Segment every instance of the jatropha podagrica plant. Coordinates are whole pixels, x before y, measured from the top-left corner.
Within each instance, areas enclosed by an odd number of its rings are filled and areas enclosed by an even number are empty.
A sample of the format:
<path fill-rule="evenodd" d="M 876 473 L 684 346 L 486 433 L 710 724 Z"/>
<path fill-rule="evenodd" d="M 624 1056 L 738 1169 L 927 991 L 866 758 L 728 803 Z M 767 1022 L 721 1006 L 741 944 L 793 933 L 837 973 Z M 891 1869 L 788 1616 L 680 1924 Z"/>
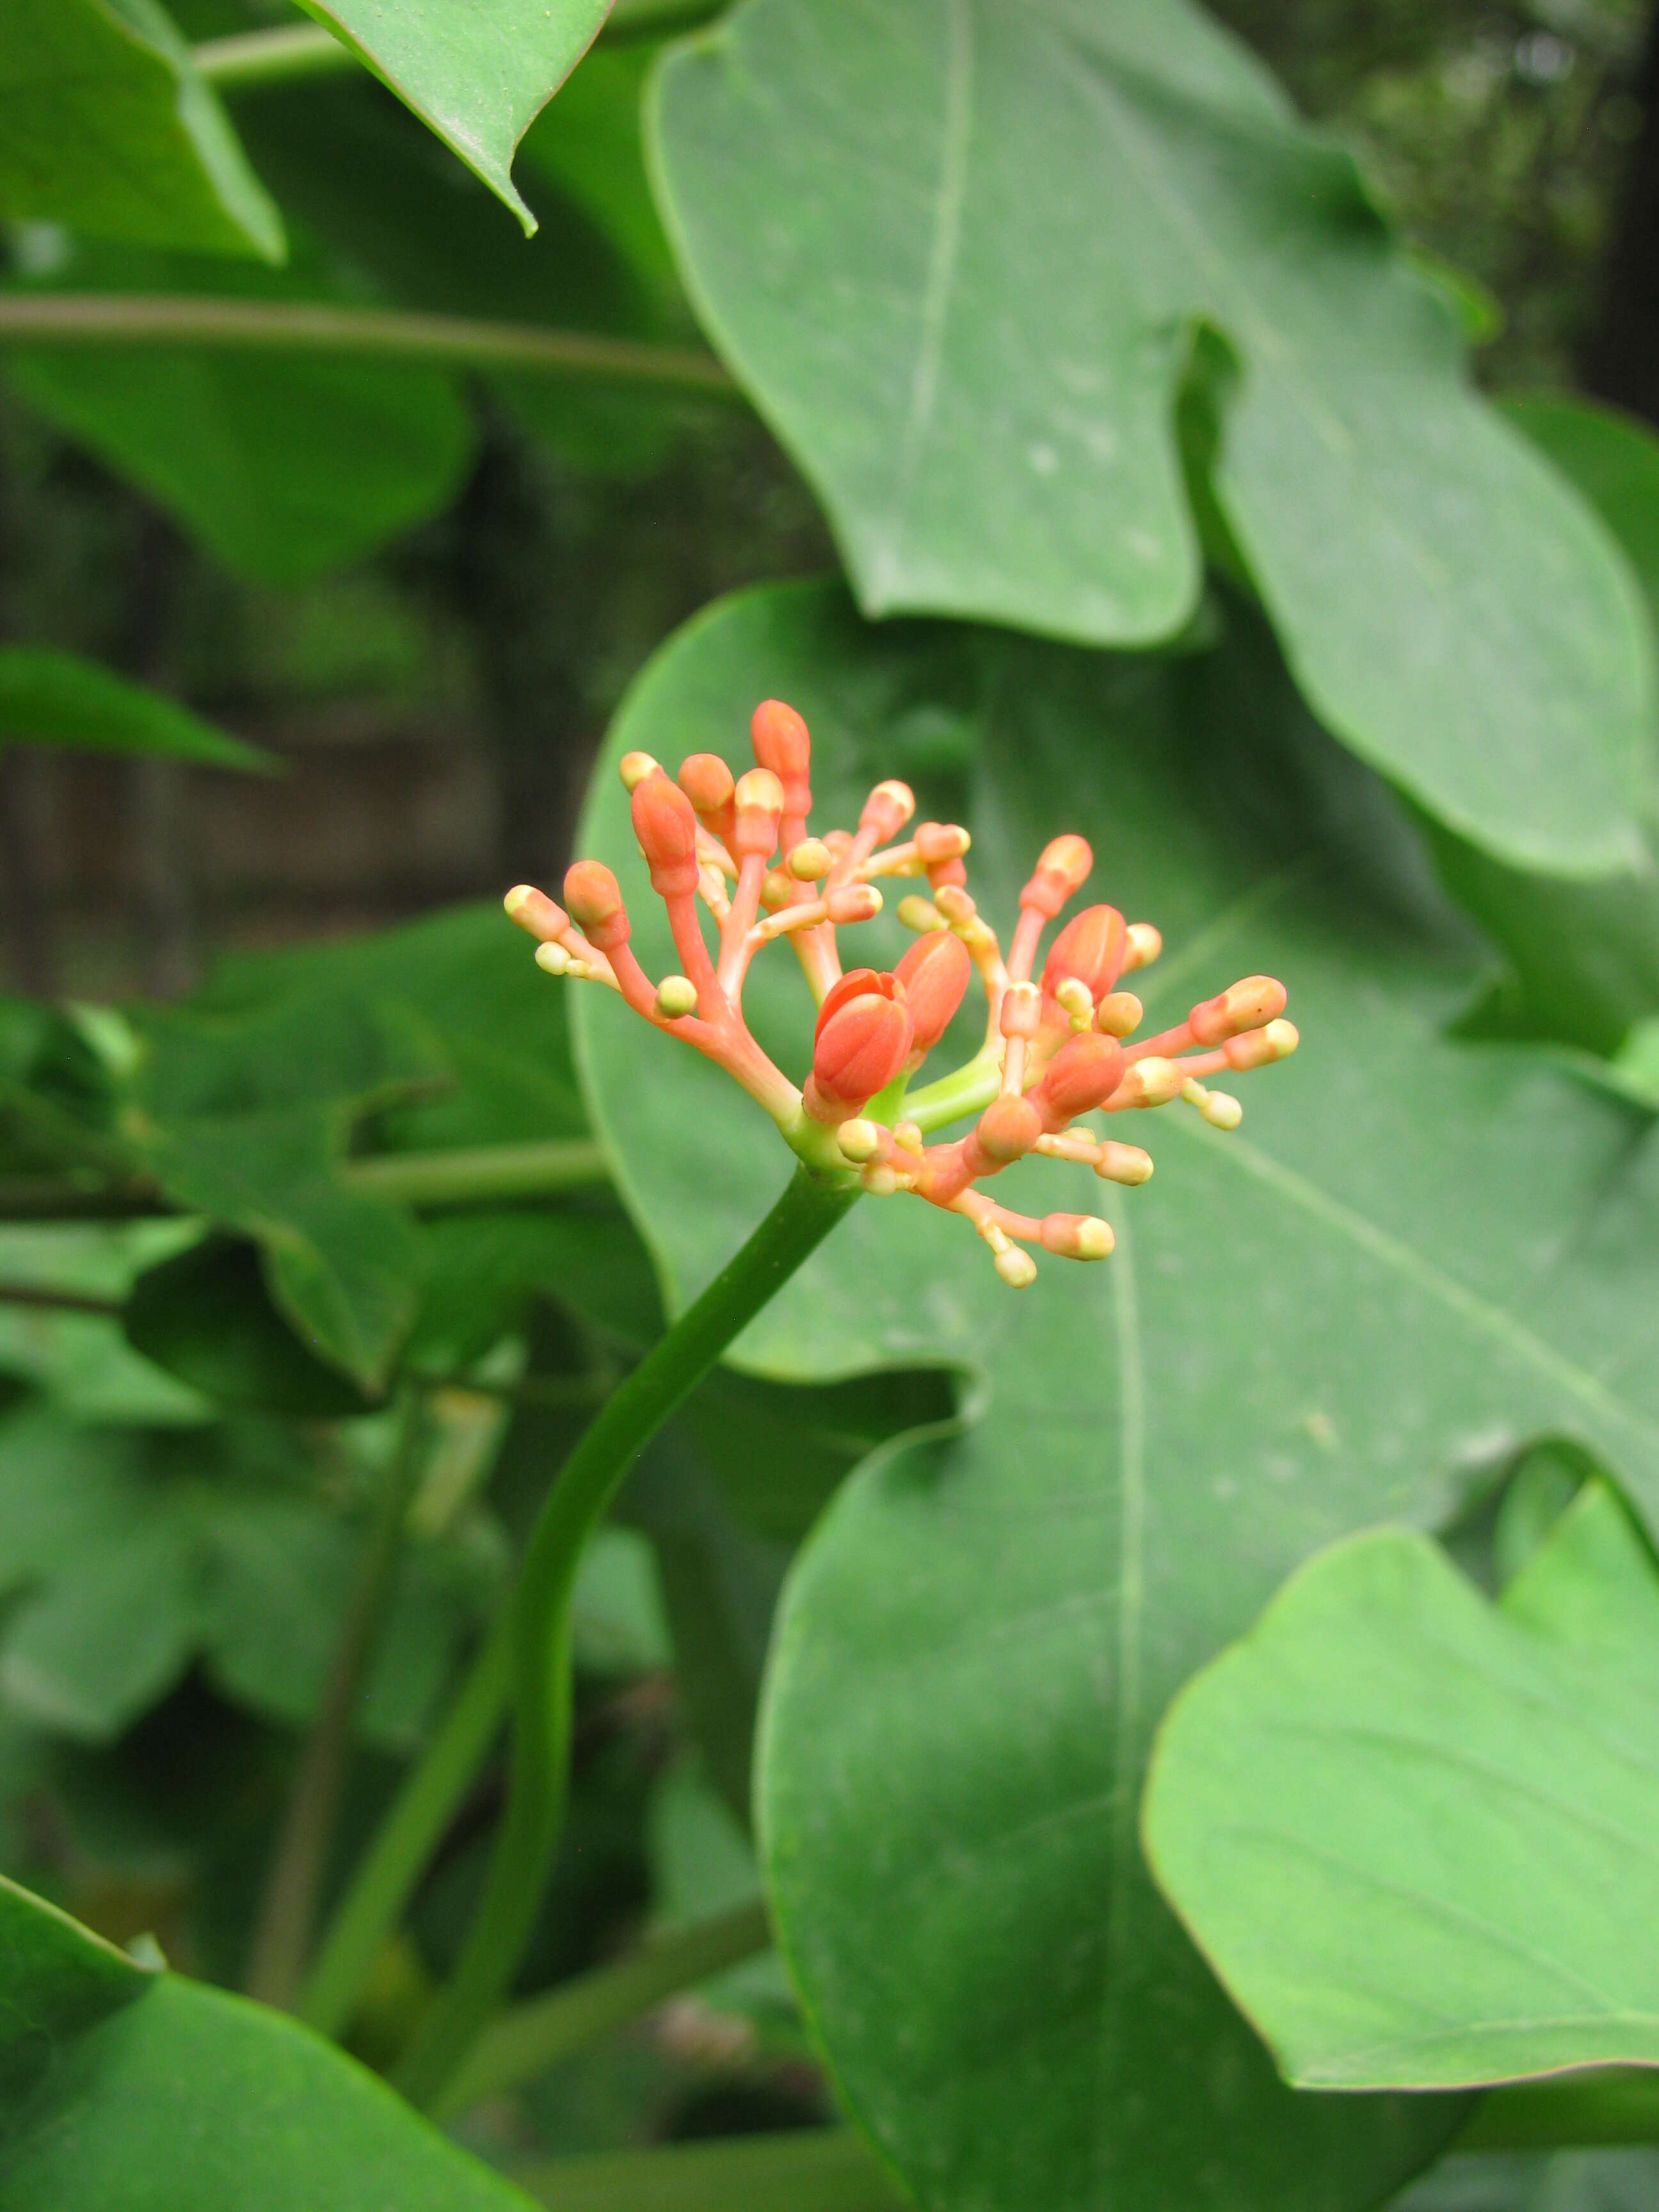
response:
<path fill-rule="evenodd" d="M 1105 904 L 1086 908 L 1058 933 L 1034 981 L 1042 930 L 1083 886 L 1093 861 L 1085 839 L 1066 833 L 1047 845 L 1023 891 L 1007 956 L 966 888 L 967 830 L 926 822 L 899 842 L 916 803 L 903 782 L 881 781 L 866 800 L 856 831 L 810 835 L 810 735 L 802 717 L 782 702 L 764 701 L 751 720 L 757 767 L 738 778 L 718 755 L 691 755 L 673 780 L 647 754 L 630 752 L 620 765 L 653 890 L 663 901 L 683 971 L 653 983 L 629 949 L 630 924 L 617 878 L 600 862 L 580 860 L 566 873 L 563 908 L 528 884 L 507 895 L 507 913 L 539 942 L 536 959 L 549 972 L 604 983 L 655 1027 L 676 1035 L 728 1071 L 770 1115 L 795 1154 L 813 1170 L 853 1171 L 873 1194 L 906 1192 L 965 1217 L 993 1250 L 999 1275 L 1017 1288 L 1035 1279 L 1028 1243 L 1074 1260 L 1104 1259 L 1114 1246 L 1107 1221 L 1072 1212 L 1031 1218 L 999 1204 L 979 1186 L 1031 1152 L 1090 1164 L 1106 1181 L 1138 1186 L 1154 1169 L 1145 1150 L 1076 1126 L 1081 1116 L 1188 1102 L 1215 1127 L 1236 1128 L 1243 1109 L 1202 1079 L 1225 1068 L 1242 1073 L 1288 1057 L 1298 1042 L 1279 981 L 1254 975 L 1193 1006 L 1182 1024 L 1136 1042 L 1142 1002 L 1119 981 L 1159 956 L 1160 933 Z M 781 938 L 793 946 L 818 1005 L 812 1068 L 800 1089 L 761 1050 L 742 1015 L 743 981 L 756 952 Z M 902 899 L 897 915 L 919 939 L 891 972 L 842 969 L 836 932 L 881 911 L 877 878 L 926 878 L 932 895 Z M 966 1065 L 915 1094 L 907 1090 L 956 1013 L 976 970 L 988 1003 L 986 1039 Z M 975 1111 L 966 1136 L 930 1146 L 926 1133 Z M 717 926 L 716 949 L 706 943 L 700 904 Z"/>

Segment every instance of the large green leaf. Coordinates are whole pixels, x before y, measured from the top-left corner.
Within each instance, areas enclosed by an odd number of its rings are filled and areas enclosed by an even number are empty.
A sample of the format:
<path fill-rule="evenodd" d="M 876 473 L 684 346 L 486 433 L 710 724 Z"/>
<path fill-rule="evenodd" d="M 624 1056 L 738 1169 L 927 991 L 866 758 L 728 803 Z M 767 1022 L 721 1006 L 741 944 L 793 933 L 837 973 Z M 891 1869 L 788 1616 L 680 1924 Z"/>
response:
<path fill-rule="evenodd" d="M 671 233 L 712 337 L 826 500 L 865 611 L 966 614 L 1091 643 L 1141 644 L 1175 634 L 1195 609 L 1201 566 L 1177 448 L 1176 404 L 1200 325 L 1218 331 L 1237 368 L 1212 380 L 1221 428 L 1212 490 L 1311 705 L 1333 732 L 1465 835 L 1512 860 L 1573 873 L 1611 869 L 1634 851 L 1634 798 L 1652 746 L 1656 687 L 1636 591 L 1613 544 L 1568 486 L 1468 388 L 1451 309 L 1394 245 L 1347 155 L 1295 126 L 1258 67 L 1183 0 L 924 0 L 903 9 L 847 9 L 836 0 L 749 0 L 714 29 L 678 47 L 655 82 L 654 151 Z"/>
<path fill-rule="evenodd" d="M 478 0 L 458 9 L 452 0 L 407 0 L 393 8 L 382 0 L 301 0 L 306 9 L 338 33 L 520 218 L 527 234 L 537 229 L 536 217 L 514 185 L 511 172 L 514 152 L 529 125 L 580 59 L 609 13 L 610 0 Z"/>
<path fill-rule="evenodd" d="M 279 766 L 272 755 L 228 737 L 164 696 L 122 678 L 76 655 L 49 648 L 12 646 L 0 648 L 0 750 L 9 742 L 163 756 L 210 766 L 270 773 Z"/>
<path fill-rule="evenodd" d="M 152 246 L 283 259 L 285 250 L 282 216 L 248 165 L 214 93 L 193 67 L 188 46 L 157 0 L 0 0 L 0 216 L 57 222 L 76 228 Z"/>
<path fill-rule="evenodd" d="M 744 1363 L 777 1376 L 826 1376 L 923 1360 L 969 1365 L 984 1380 L 963 1434 L 898 1443 L 866 1463 L 822 1521 L 795 1568 L 773 1666 L 758 1781 L 770 1885 L 797 1980 L 846 2097 L 929 2208 L 1334 2212 L 1376 2203 L 1456 2121 L 1457 2105 L 1293 2095 L 1215 1985 L 1140 1868 L 1134 1817 L 1151 1730 L 1169 1697 L 1311 1550 L 1381 1516 L 1437 1521 L 1512 1439 L 1546 1427 L 1599 1441 L 1659 1510 L 1659 1403 L 1639 1350 L 1659 1285 L 1659 1161 L 1644 1118 L 1521 1056 L 1441 1042 L 1472 972 L 1462 939 L 1407 904 L 1411 845 L 1377 788 L 1293 719 L 1238 645 L 1203 661 L 1120 659 L 938 626 L 862 627 L 838 591 L 799 586 L 728 601 L 678 635 L 641 679 L 603 757 L 582 836 L 629 886 L 636 950 L 654 973 L 672 963 L 613 773 L 620 750 L 737 750 L 757 697 L 788 696 L 812 723 L 820 822 L 846 821 L 875 776 L 906 775 L 927 811 L 971 824 L 975 894 L 1005 923 L 1036 851 L 1061 828 L 1094 840 L 1099 892 L 1163 927 L 1170 950 L 1143 985 L 1155 1021 L 1247 969 L 1283 974 L 1306 1040 L 1297 1060 L 1250 1083 L 1242 1138 L 1164 1115 L 1145 1130 L 1158 1174 L 1115 1206 L 1118 1253 L 1096 1271 L 1051 1264 L 1023 1297 L 1005 1291 L 963 1225 L 906 1198 L 864 1202 L 738 1344 Z M 579 1039 L 597 1113 L 676 1309 L 711 1277 L 786 1178 L 771 1126 L 704 1064 L 580 984 Z M 750 985 L 758 1028 L 798 1073 L 811 1027 L 804 988 L 787 960 L 759 962 Z M 1097 1206 L 1099 1187 L 1039 1165 L 1015 1171 L 1036 1204 Z M 884 919 L 857 940 L 865 957 L 890 957 Z"/>
<path fill-rule="evenodd" d="M 352 2059 L 285 2016 L 170 1973 L 146 1972 L 43 1901 L 9 1882 L 0 1882 L 0 2047 L 10 2089 L 0 2196 L 3 2212 L 44 2212 L 44 2207 L 118 2208 L 125 2212 L 362 2212 L 369 2204 L 406 2212 L 525 2212 L 531 2200 L 447 2140 Z"/>
<path fill-rule="evenodd" d="M 474 443 L 471 416 L 450 375 L 420 365 L 219 350 L 201 345 L 124 350 L 115 374 L 106 349 L 30 343 L 7 345 L 6 374 L 27 404 L 143 490 L 234 570 L 263 583 L 293 586 L 362 556 L 449 501 L 466 469 Z M 65 241 L 50 281 L 80 290 L 209 292 L 289 302 L 342 295 L 313 255 L 283 275 Z"/>
<path fill-rule="evenodd" d="M 1449 2088 L 1603 2063 L 1659 2063 L 1659 1880 L 1651 1843 L 1659 1814 L 1659 1571 L 1613 1489 L 1592 1482 L 1493 1607 L 1425 1536 L 1387 1528 L 1350 1540 L 1299 1571 L 1249 1633 L 1186 1686 L 1163 1723 L 1149 1777 L 1142 1820 L 1147 1855 L 1164 1891 L 1291 2080 L 1309 2087 Z"/>

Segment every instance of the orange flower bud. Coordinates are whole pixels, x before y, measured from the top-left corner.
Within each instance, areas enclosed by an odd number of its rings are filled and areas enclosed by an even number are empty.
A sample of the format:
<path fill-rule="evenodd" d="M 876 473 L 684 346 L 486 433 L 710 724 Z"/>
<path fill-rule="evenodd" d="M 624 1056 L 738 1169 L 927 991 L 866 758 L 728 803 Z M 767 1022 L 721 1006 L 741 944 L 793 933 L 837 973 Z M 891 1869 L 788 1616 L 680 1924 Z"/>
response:
<path fill-rule="evenodd" d="M 1092 852 L 1086 841 L 1075 834 L 1066 834 L 1050 842 L 1042 853 L 1034 873 L 1020 894 L 1021 907 L 1034 907 L 1051 920 L 1081 886 L 1092 867 Z"/>
<path fill-rule="evenodd" d="M 1111 1226 L 1103 1220 L 1085 1215 L 1057 1213 L 1047 1216 L 1041 1224 L 1041 1241 L 1043 1249 L 1053 1255 L 1084 1261 L 1104 1260 L 1114 1250 L 1115 1238 Z"/>
<path fill-rule="evenodd" d="M 731 842 L 734 858 L 757 857 L 769 860 L 777 848 L 779 824 L 783 805 L 783 790 L 778 776 L 767 769 L 755 769 L 738 779 L 734 788 L 735 822 Z"/>
<path fill-rule="evenodd" d="M 1041 1113 L 1045 1128 L 1053 1133 L 1079 1115 L 1097 1109 L 1115 1092 L 1123 1077 L 1125 1058 L 1121 1047 L 1111 1038 L 1092 1032 L 1083 1032 L 1060 1046 L 1030 1096 Z"/>
<path fill-rule="evenodd" d="M 666 899 L 696 893 L 700 870 L 696 854 L 696 823 L 690 799 L 664 774 L 650 775 L 635 788 L 630 803 L 635 832 L 647 862 L 653 890 Z"/>
<path fill-rule="evenodd" d="M 1006 1096 L 997 1098 L 982 1113 L 969 1142 L 998 1166 L 1019 1159 L 1032 1151 L 1043 1130 L 1038 1109 L 1026 1098 Z"/>
<path fill-rule="evenodd" d="M 860 829 L 875 829 L 878 840 L 884 842 L 893 839 L 915 813 L 915 798 L 908 785 L 893 779 L 877 785 L 867 798 L 860 815 Z"/>
<path fill-rule="evenodd" d="M 1070 975 L 1084 982 L 1095 1003 L 1111 991 L 1121 969 L 1127 933 L 1123 915 L 1115 908 L 1103 904 L 1089 908 L 1073 918 L 1059 934 L 1050 950 L 1043 970 L 1042 988 L 1052 996 L 1063 979 Z"/>
<path fill-rule="evenodd" d="M 520 884 L 509 890 L 503 902 L 507 915 L 522 929 L 542 942 L 556 942 L 568 925 L 568 915 L 549 896 L 532 885 Z"/>
<path fill-rule="evenodd" d="M 620 888 L 613 873 L 603 864 L 592 860 L 579 860 L 568 871 L 564 883 L 564 900 L 571 915 L 597 950 L 606 952 L 629 941 L 629 926 Z"/>
<path fill-rule="evenodd" d="M 870 921 L 883 909 L 882 895 L 873 884 L 855 884 L 831 888 L 824 895 L 824 908 L 829 920 L 838 926 Z"/>
<path fill-rule="evenodd" d="M 783 789 L 783 812 L 793 818 L 803 818 L 811 812 L 810 767 L 810 735 L 805 720 L 793 708 L 777 700 L 766 700 L 756 708 L 751 721 L 751 735 L 757 763 L 777 776 Z"/>
<path fill-rule="evenodd" d="M 960 859 L 970 848 L 969 832 L 959 825 L 929 822 L 917 825 L 914 837 L 918 859 L 927 867 Z"/>
<path fill-rule="evenodd" d="M 1248 1072 L 1285 1059 L 1296 1051 L 1300 1036 L 1293 1023 L 1279 1018 L 1259 1030 L 1249 1031 L 1229 1040 L 1223 1048 L 1229 1065 L 1237 1072 Z"/>
<path fill-rule="evenodd" d="M 827 997 L 818 1016 L 812 1070 L 805 1094 L 805 1108 L 817 1120 L 835 1123 L 854 1113 L 896 1077 L 911 1047 L 912 1024 L 904 987 L 896 975 L 863 969 L 842 977 Z"/>
<path fill-rule="evenodd" d="M 1259 975 L 1241 980 L 1214 998 L 1192 1007 L 1188 1023 L 1196 1042 L 1212 1048 L 1237 1036 L 1263 1028 L 1283 1012 L 1288 998 L 1285 986 L 1274 978 Z"/>
<path fill-rule="evenodd" d="M 733 800 L 734 780 L 729 766 L 718 756 L 708 752 L 690 755 L 681 764 L 678 781 L 706 830 L 724 841 L 731 835 L 734 815 Z"/>
<path fill-rule="evenodd" d="M 895 972 L 907 992 L 913 1024 L 912 1056 L 919 1061 L 936 1044 L 963 1001 L 973 970 L 970 957 L 959 939 L 947 930 L 934 930 L 920 939 L 902 957 Z"/>

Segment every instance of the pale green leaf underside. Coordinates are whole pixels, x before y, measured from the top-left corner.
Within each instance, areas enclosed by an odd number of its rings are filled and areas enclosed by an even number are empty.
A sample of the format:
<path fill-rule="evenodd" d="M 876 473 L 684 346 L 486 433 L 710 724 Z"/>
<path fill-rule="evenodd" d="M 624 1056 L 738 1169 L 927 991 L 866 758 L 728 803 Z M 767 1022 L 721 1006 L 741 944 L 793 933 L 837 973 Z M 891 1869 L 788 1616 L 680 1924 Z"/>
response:
<path fill-rule="evenodd" d="M 300 3 L 349 44 L 533 233 L 537 220 L 514 185 L 511 172 L 514 153 L 526 130 L 583 56 L 610 11 L 608 0 L 300 0 Z"/>
<path fill-rule="evenodd" d="M 712 336 L 825 499 L 865 611 L 965 615 L 1095 644 L 1142 644 L 1172 635 L 1194 611 L 1201 568 L 1175 437 L 1175 403 L 1198 325 L 1218 330 L 1237 358 L 1214 488 L 1311 705 L 1341 739 L 1467 836 L 1513 859 L 1571 873 L 1610 868 L 1632 851 L 1632 799 L 1653 739 L 1655 683 L 1634 585 L 1593 514 L 1467 386 L 1457 334 L 1442 300 L 1397 252 L 1346 155 L 1296 126 L 1253 64 L 1183 0 L 920 0 L 901 9 L 849 0 L 750 0 L 714 32 L 677 48 L 657 78 L 652 131 L 662 199 L 688 281 Z"/>
<path fill-rule="evenodd" d="M 280 263 L 286 251 L 281 216 L 248 164 L 215 94 L 193 69 L 184 41 L 156 0 L 0 0 L 0 216 L 54 222 L 101 235 L 192 252 L 248 254 Z"/>
<path fill-rule="evenodd" d="M 1610 1486 L 1591 1484 L 1494 1607 L 1421 1535 L 1385 1529 L 1341 1544 L 1293 1577 L 1254 1629 L 1182 1692 L 1161 1729 L 1143 1812 L 1147 1853 L 1165 1893 L 1293 2081 L 1312 2087 L 1448 2088 L 1601 2063 L 1659 2063 L 1659 1572 Z"/>
<path fill-rule="evenodd" d="M 770 1884 L 795 1974 L 848 2101 L 933 2212 L 1353 2212 L 1380 2201 L 1456 2121 L 1455 2107 L 1291 2097 L 1211 1979 L 1140 1869 L 1134 1816 L 1151 1730 L 1171 1693 L 1322 1542 L 1386 1516 L 1431 1522 L 1459 1495 L 1459 1466 L 1540 1427 L 1583 1435 L 1629 1469 L 1659 1509 L 1659 1396 L 1648 1349 L 1659 1294 L 1659 1165 L 1644 1120 L 1524 1059 L 1439 1042 L 1471 972 L 1457 948 L 1364 896 L 1365 865 L 1310 844 L 1320 793 L 1274 745 L 1261 664 L 1235 645 L 1208 664 L 1122 659 L 936 625 L 862 626 L 838 590 L 809 586 L 750 594 L 710 611 L 657 657 L 623 709 L 601 763 L 580 844 L 617 870 L 650 971 L 675 966 L 633 844 L 615 760 L 635 746 L 668 762 L 710 748 L 739 763 L 750 708 L 769 692 L 796 702 L 813 726 L 818 823 L 847 822 L 878 775 L 905 775 L 927 811 L 972 827 L 971 887 L 1001 923 L 1037 850 L 1060 829 L 1082 829 L 1097 854 L 1092 890 L 1162 926 L 1169 950 L 1143 986 L 1155 1021 L 1252 969 L 1282 974 L 1306 1041 L 1297 1060 L 1247 1084 L 1243 1137 L 1216 1137 L 1191 1117 L 1135 1117 L 1158 1172 L 1145 1190 L 1114 1195 L 1119 1251 L 1103 1268 L 1046 1263 L 1031 1292 L 1006 1292 L 965 1226 L 905 1198 L 864 1202 L 739 1345 L 745 1363 L 787 1377 L 954 1360 L 983 1378 L 979 1422 L 957 1441 L 901 1446 L 855 1476 L 800 1558 L 775 1656 L 758 1784 Z M 580 1041 L 598 1120 L 677 1307 L 708 1281 L 783 1182 L 787 1163 L 768 1122 L 721 1077 L 592 988 L 576 985 Z M 758 1027 L 798 1077 L 811 1025 L 804 987 L 781 947 L 753 971 Z M 1006 1178 L 1012 1203 L 1098 1209 L 1102 1186 L 1034 1165 Z M 1374 854 L 1392 834 L 1374 790 L 1334 751 L 1322 756 Z M 887 963 L 905 939 L 886 918 L 848 939 L 845 957 Z M 1252 695 L 1268 750 L 1241 757 L 1237 707 Z"/>

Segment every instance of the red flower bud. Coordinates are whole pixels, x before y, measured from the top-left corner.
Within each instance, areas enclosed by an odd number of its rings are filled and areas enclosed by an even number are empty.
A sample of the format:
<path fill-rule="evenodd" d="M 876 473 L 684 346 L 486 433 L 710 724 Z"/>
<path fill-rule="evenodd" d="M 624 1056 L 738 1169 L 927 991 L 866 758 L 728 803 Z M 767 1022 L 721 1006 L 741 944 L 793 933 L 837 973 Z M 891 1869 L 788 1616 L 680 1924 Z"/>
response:
<path fill-rule="evenodd" d="M 1288 997 L 1284 985 L 1274 978 L 1258 975 L 1241 980 L 1214 998 L 1193 1007 L 1189 1016 L 1190 1029 L 1196 1042 L 1213 1048 L 1237 1036 L 1261 1028 L 1283 1013 Z"/>
<path fill-rule="evenodd" d="M 1127 935 L 1123 915 L 1112 906 L 1103 904 L 1089 908 L 1073 918 L 1056 937 L 1043 969 L 1042 988 L 1050 996 L 1068 975 L 1083 981 L 1095 1004 L 1111 991 L 1121 969 Z"/>
<path fill-rule="evenodd" d="M 783 812 L 791 818 L 803 819 L 811 812 L 810 767 L 810 737 L 806 723 L 795 709 L 777 700 L 767 700 L 756 708 L 751 721 L 751 735 L 757 763 L 779 777 L 783 791 Z"/>
<path fill-rule="evenodd" d="M 630 805 L 635 832 L 647 862 L 653 890 L 664 898 L 684 896 L 696 892 L 699 874 L 696 850 L 696 820 L 690 800 L 665 775 L 659 772 L 646 778 L 635 788 Z"/>
<path fill-rule="evenodd" d="M 1082 836 L 1067 833 L 1050 842 L 1042 854 L 1033 875 L 1020 894 L 1020 905 L 1034 907 L 1051 920 L 1081 886 L 1092 867 L 1092 852 Z"/>
<path fill-rule="evenodd" d="M 705 828 L 723 840 L 730 836 L 734 818 L 734 780 L 729 766 L 718 755 L 701 752 L 687 757 L 681 764 L 678 781 Z"/>
<path fill-rule="evenodd" d="M 972 972 L 972 961 L 962 940 L 951 932 L 934 928 L 919 939 L 901 960 L 895 973 L 907 992 L 913 1025 L 911 1052 L 918 1062 L 938 1042 L 963 1001 Z"/>
<path fill-rule="evenodd" d="M 1126 1059 L 1121 1045 L 1109 1036 L 1087 1032 L 1073 1036 L 1059 1049 L 1030 1096 L 1041 1114 L 1045 1128 L 1053 1133 L 1079 1115 L 1097 1109 L 1114 1093 L 1121 1079 Z"/>
<path fill-rule="evenodd" d="M 571 866 L 564 880 L 564 900 L 570 915 L 598 951 L 608 952 L 629 940 L 629 925 L 620 889 L 613 873 L 600 862 L 582 860 Z"/>
<path fill-rule="evenodd" d="M 911 1046 L 912 1025 L 904 985 L 893 975 L 863 969 L 842 976 L 826 998 L 817 1020 L 812 1071 L 804 1096 L 807 1110 L 820 1121 L 834 1123 L 856 1112 L 898 1074 Z"/>

